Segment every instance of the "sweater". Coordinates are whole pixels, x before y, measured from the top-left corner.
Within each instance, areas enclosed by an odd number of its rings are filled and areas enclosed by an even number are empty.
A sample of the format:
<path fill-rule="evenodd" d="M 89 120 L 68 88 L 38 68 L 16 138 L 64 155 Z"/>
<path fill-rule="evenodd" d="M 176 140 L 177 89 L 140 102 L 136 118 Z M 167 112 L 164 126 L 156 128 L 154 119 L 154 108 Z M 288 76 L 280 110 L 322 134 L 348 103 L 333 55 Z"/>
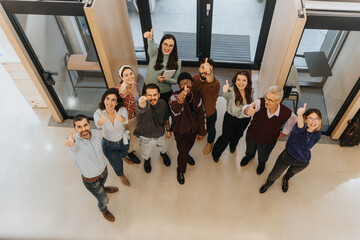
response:
<path fill-rule="evenodd" d="M 227 101 L 226 106 L 226 111 L 231 115 L 238 118 L 245 118 L 249 117 L 242 112 L 242 109 L 245 104 L 249 104 L 251 103 L 247 103 L 246 100 L 243 100 L 242 104 L 238 105 L 236 105 L 235 100 L 235 93 L 233 89 L 233 87 L 230 87 L 228 91 L 229 92 L 223 92 L 223 96 Z M 252 99 L 253 97 L 253 90 L 252 92 Z"/>
<path fill-rule="evenodd" d="M 321 137 L 321 133 L 319 131 L 310 133 L 306 129 L 305 123 L 303 128 L 299 128 L 297 124 L 295 124 L 287 141 L 286 145 L 286 149 L 289 154 L 294 158 L 299 161 L 304 162 L 309 162 L 311 158 L 311 154 L 310 149 L 319 141 Z"/>
<path fill-rule="evenodd" d="M 191 93 L 190 97 L 193 98 L 189 102 L 186 100 L 181 104 L 177 102 L 178 96 L 182 91 L 177 91 L 173 93 L 169 100 L 170 107 L 172 119 L 172 128 L 174 133 L 183 134 L 189 133 L 193 134 L 197 134 L 201 136 L 205 136 L 206 132 L 205 119 L 205 113 L 201 98 L 197 93 Z M 188 104 L 192 104 L 193 112 L 191 108 Z"/>
<path fill-rule="evenodd" d="M 255 114 L 248 129 L 248 133 L 252 139 L 261 144 L 267 145 L 271 145 L 276 143 L 280 133 L 282 127 L 287 121 L 291 117 L 292 111 L 280 103 L 280 111 L 278 116 L 274 115 L 273 117 L 269 118 L 267 114 L 267 110 L 265 107 L 265 99 L 260 97 L 260 109 Z"/>
<path fill-rule="evenodd" d="M 136 107 L 137 121 L 137 127 L 134 131 L 134 136 L 143 136 L 149 138 L 157 138 L 163 136 L 164 134 L 166 122 L 169 120 L 169 116 L 168 107 L 166 103 L 163 99 L 159 99 L 157 103 L 154 106 L 149 103 L 149 101 L 146 101 L 146 106 L 142 109 L 137 103 Z"/>
<path fill-rule="evenodd" d="M 205 81 L 200 80 L 200 75 L 196 75 L 194 76 L 193 77 L 193 83 L 192 90 L 193 92 L 197 92 L 201 97 L 205 108 L 206 117 L 209 117 L 215 113 L 216 109 L 216 105 L 217 99 L 219 95 L 220 85 L 219 81 L 214 77 L 214 81 L 210 83 L 205 80 Z"/>
<path fill-rule="evenodd" d="M 178 66 L 178 67 L 174 74 L 171 78 L 169 78 L 164 82 L 159 82 L 157 78 L 157 76 L 161 76 L 166 68 L 167 63 L 170 55 L 167 55 L 163 54 L 163 59 L 162 66 L 164 67 L 159 70 L 155 70 L 154 68 L 157 58 L 158 51 L 158 47 L 155 45 L 155 41 L 153 40 L 149 40 L 148 38 L 148 48 L 149 62 L 146 74 L 145 83 L 146 84 L 154 83 L 154 84 L 158 85 L 160 89 L 160 93 L 166 93 L 172 90 L 172 85 L 178 84 L 177 79 L 180 73 L 181 69 L 181 61 L 179 57 L 177 62 Z"/>

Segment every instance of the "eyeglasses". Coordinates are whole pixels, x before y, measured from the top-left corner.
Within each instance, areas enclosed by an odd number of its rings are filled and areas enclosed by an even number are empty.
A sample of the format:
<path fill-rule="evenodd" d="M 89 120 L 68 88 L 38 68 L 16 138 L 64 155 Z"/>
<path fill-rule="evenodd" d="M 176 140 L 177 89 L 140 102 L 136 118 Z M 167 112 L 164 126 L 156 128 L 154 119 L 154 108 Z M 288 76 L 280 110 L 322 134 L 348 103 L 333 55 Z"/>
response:
<path fill-rule="evenodd" d="M 170 45 L 166 43 L 163 43 L 163 46 L 166 48 L 173 48 L 174 46 L 175 45 L 171 45 L 170 43 Z"/>
<path fill-rule="evenodd" d="M 265 100 L 265 101 L 269 101 L 270 103 L 274 103 L 280 99 L 273 100 L 268 98 L 269 97 L 264 96 Z"/>
<path fill-rule="evenodd" d="M 312 122 L 313 121 L 318 123 L 319 121 L 320 123 L 320 119 L 318 118 L 305 118 L 309 121 Z"/>
<path fill-rule="evenodd" d="M 186 81 L 187 82 L 184 81 L 179 83 L 180 86 L 188 85 L 192 85 L 193 82 L 190 80 Z"/>

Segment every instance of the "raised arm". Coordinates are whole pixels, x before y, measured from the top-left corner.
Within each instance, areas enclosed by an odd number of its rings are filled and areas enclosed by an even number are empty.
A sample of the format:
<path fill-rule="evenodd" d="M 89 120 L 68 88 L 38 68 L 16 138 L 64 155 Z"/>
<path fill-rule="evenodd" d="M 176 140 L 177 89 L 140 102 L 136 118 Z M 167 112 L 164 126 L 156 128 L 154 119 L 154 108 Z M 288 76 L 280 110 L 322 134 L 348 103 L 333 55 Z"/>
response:
<path fill-rule="evenodd" d="M 299 108 L 297 111 L 297 124 L 299 129 L 300 127 L 300 129 L 304 127 L 303 113 L 304 114 L 306 110 L 307 103 L 305 103 L 303 107 Z"/>
<path fill-rule="evenodd" d="M 152 27 L 151 31 L 148 31 L 144 33 L 144 38 L 146 38 L 148 43 L 148 47 L 147 52 L 148 50 L 148 55 L 151 57 L 155 57 L 157 53 L 158 50 L 155 44 L 155 42 L 153 38 L 153 29 Z"/>

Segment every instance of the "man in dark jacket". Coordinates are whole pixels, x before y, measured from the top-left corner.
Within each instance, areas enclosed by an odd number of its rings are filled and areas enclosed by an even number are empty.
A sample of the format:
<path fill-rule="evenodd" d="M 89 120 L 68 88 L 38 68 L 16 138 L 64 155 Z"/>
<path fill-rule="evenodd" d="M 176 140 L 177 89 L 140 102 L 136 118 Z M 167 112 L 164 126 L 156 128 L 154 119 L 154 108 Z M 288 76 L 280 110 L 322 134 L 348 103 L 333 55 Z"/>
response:
<path fill-rule="evenodd" d="M 193 79 L 189 73 L 184 72 L 179 75 L 178 80 L 180 91 L 175 92 L 169 99 L 169 103 L 171 111 L 172 121 L 172 126 L 178 150 L 178 158 L 177 179 L 180 184 L 184 184 L 185 181 L 184 174 L 186 170 L 187 163 L 194 166 L 195 162 L 189 153 L 194 144 L 195 140 L 201 141 L 206 134 L 205 119 L 205 112 L 200 95 L 191 91 L 193 83 Z"/>
<path fill-rule="evenodd" d="M 168 139 L 171 137 L 169 123 L 169 114 L 166 102 L 160 98 L 160 90 L 158 86 L 154 84 L 149 84 L 144 86 L 143 92 L 146 94 L 139 98 L 136 108 L 137 123 L 137 127 L 134 131 L 134 135 L 139 137 L 139 143 L 141 147 L 141 155 L 144 160 L 144 169 L 146 173 L 150 173 L 151 171 L 150 155 L 154 147 L 158 147 L 165 166 L 170 166 L 171 162 L 169 157 L 166 153 L 167 146 L 166 142 L 166 138 Z M 165 130 L 167 131 L 165 139 Z"/>

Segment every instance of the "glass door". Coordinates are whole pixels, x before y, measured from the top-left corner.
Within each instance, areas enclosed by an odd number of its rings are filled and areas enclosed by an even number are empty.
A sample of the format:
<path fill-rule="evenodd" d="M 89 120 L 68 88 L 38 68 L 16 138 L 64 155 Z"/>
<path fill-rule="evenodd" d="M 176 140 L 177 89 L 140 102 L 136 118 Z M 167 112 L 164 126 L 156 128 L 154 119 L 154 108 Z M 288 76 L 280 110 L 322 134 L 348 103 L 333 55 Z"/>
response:
<path fill-rule="evenodd" d="M 265 12 L 272 12 L 276 1 L 267 1 L 241 0 L 243 1 L 231 0 L 219 1 L 214 0 L 213 9 L 213 19 L 211 39 L 211 53 L 210 55 L 216 62 L 237 64 L 250 65 L 256 63 L 255 65 L 260 65 L 262 57 L 259 53 L 263 52 L 264 46 L 260 45 L 265 41 L 266 41 L 268 24 L 271 22 L 271 18 L 264 16 Z M 262 27 L 263 22 L 265 24 L 263 28 Z M 263 31 L 263 35 L 259 34 Z"/>
<path fill-rule="evenodd" d="M 140 24 L 142 33 L 153 28 L 155 41 L 158 43 L 163 35 L 167 33 L 173 34 L 177 40 L 178 50 L 178 54 L 181 59 L 184 66 L 198 66 L 198 61 L 206 57 L 212 57 L 216 62 L 218 67 L 238 68 L 259 69 L 260 67 L 271 22 L 276 0 L 257 0 L 259 1 L 247 0 L 242 1 L 234 0 L 187 0 L 179 1 L 163 0 L 161 1 L 149 0 L 143 1 L 128 1 L 128 8 L 134 40 L 141 48 L 142 34 L 140 34 Z M 144 51 L 148 44 L 144 42 Z M 142 60 L 139 56 L 137 60 Z"/>
<path fill-rule="evenodd" d="M 1 3 L 19 36 L 33 62 L 52 97 L 63 115 L 64 119 L 71 118 L 80 113 L 92 118 L 103 93 L 107 87 L 97 55 L 86 20 L 83 8 L 84 3 L 73 1 L 56 1 L 43 1 L 39 2 L 29 1 L 2 1 Z"/>

